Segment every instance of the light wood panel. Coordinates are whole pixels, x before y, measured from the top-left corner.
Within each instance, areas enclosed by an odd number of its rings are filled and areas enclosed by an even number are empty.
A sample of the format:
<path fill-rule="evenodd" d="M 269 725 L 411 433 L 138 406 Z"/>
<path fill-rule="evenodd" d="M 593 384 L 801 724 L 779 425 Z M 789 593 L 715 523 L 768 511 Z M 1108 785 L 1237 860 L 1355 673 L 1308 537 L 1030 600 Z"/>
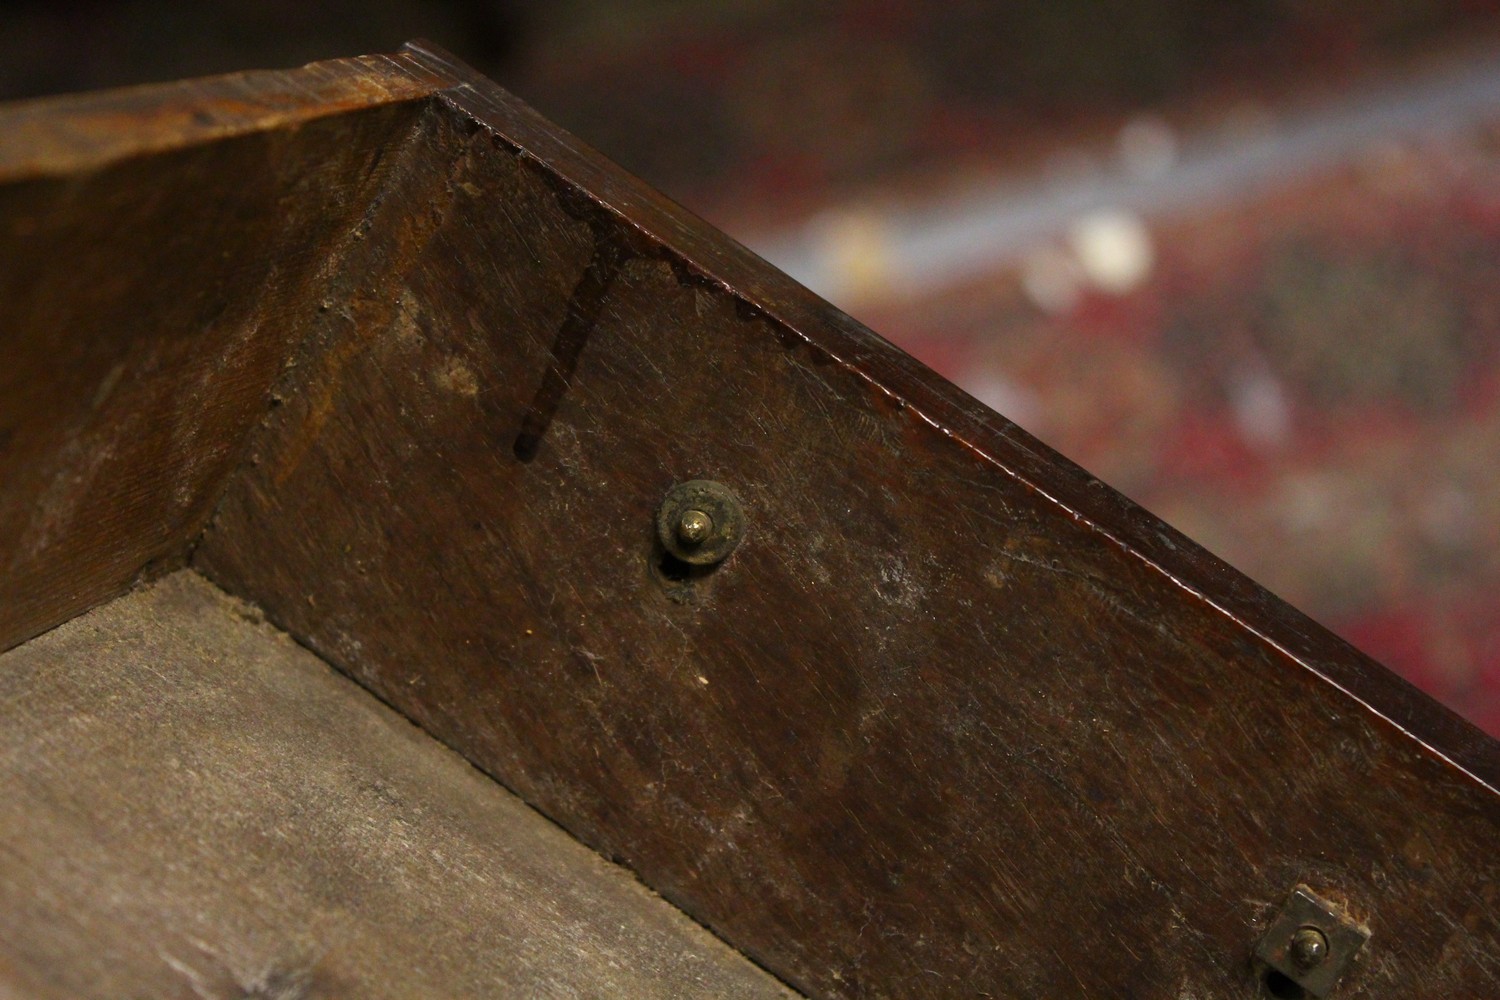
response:
<path fill-rule="evenodd" d="M 185 571 L 89 612 L 0 658 L 0 995 L 66 1000 L 182 997 L 279 1000 L 471 997 L 789 998 L 790 993 L 620 870 L 598 857 L 240 604 Z"/>

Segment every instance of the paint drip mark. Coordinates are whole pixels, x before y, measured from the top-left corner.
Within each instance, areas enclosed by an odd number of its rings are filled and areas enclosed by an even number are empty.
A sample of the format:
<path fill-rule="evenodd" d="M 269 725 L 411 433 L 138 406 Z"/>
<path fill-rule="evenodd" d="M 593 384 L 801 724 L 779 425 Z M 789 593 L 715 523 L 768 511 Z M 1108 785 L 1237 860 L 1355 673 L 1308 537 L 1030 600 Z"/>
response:
<path fill-rule="evenodd" d="M 597 241 L 591 261 L 571 295 L 565 317 L 551 345 L 551 362 L 523 420 L 513 448 L 516 458 L 523 462 L 530 462 L 536 457 L 542 441 L 562 400 L 569 388 L 583 350 L 595 326 L 610 286 L 628 255 L 619 241 L 606 237 Z"/>

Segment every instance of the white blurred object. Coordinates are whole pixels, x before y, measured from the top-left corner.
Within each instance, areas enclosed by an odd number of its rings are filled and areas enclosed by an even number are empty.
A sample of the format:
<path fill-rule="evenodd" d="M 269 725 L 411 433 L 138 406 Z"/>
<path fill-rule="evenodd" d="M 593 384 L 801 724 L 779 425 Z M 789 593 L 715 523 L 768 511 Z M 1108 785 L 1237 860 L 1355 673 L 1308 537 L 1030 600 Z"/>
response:
<path fill-rule="evenodd" d="M 1107 293 L 1121 295 L 1132 291 L 1148 278 L 1156 259 L 1149 230 L 1139 215 L 1130 211 L 1107 209 L 1086 215 L 1072 226 L 1069 236 L 1069 243 L 1085 276 L 1092 285 Z"/>

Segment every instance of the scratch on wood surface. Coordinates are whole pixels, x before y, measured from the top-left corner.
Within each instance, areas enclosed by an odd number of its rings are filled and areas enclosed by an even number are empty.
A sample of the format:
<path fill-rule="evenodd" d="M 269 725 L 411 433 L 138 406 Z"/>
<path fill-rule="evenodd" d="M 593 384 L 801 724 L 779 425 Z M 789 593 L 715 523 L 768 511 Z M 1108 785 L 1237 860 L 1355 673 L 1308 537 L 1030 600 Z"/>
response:
<path fill-rule="evenodd" d="M 565 316 L 551 345 L 550 364 L 524 417 L 513 447 L 516 458 L 528 463 L 535 458 L 549 426 L 570 385 L 585 346 L 595 327 L 609 289 L 628 256 L 624 246 L 617 240 L 602 234 L 595 228 L 595 253 L 571 295 Z"/>

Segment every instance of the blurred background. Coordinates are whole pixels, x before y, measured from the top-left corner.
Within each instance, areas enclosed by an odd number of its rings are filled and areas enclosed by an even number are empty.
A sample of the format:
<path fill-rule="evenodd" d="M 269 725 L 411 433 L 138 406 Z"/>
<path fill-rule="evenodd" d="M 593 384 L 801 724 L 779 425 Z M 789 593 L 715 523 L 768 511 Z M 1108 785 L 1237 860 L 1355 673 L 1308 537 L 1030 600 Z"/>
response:
<path fill-rule="evenodd" d="M 828 0 L 646 0 L 278 2 L 230 4 L 32 2 L 0 13 L 0 98 L 9 99 L 384 51 L 420 35 L 449 48 L 563 125 L 1497 736 L 1500 732 L 1500 0 L 1140 0 L 1111 6 L 1080 0 Z"/>

